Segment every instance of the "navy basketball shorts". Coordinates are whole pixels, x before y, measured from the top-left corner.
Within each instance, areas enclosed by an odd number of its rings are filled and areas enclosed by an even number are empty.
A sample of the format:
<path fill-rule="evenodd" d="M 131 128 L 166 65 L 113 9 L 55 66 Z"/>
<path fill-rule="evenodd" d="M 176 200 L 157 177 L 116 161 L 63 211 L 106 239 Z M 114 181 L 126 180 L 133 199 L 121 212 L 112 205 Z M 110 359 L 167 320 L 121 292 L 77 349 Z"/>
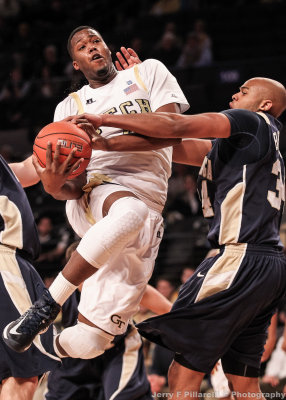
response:
<path fill-rule="evenodd" d="M 217 256 L 204 260 L 200 265 L 193 276 L 182 286 L 178 298 L 169 313 L 146 320 L 137 325 L 140 334 L 150 340 L 170 349 L 176 353 L 175 360 L 185 367 L 209 374 L 220 357 L 225 372 L 242 376 L 256 377 L 259 373 L 260 362 L 267 336 L 267 329 L 279 303 L 285 300 L 286 280 L 286 259 L 282 252 L 271 247 L 242 244 L 225 246 Z"/>
<path fill-rule="evenodd" d="M 153 398 L 151 394 L 150 387 L 145 370 L 142 343 L 140 336 L 134 327 L 133 329 L 112 348 L 108 350 L 102 355 L 93 359 L 88 360 L 64 358 L 61 366 L 49 374 L 48 381 L 48 392 L 45 398 L 47 400 L 82 400 L 80 399 L 91 400 L 95 399 L 102 400 L 106 399 L 113 400 L 150 400 Z"/>
<path fill-rule="evenodd" d="M 42 375 L 42 374 L 55 368 L 59 363 L 59 358 L 54 355 L 53 350 L 53 329 L 51 326 L 45 334 L 39 336 L 29 350 L 23 353 L 19 353 L 15 352 L 6 346 L 2 338 L 2 334 L 3 330 L 8 323 L 18 318 L 43 293 L 44 285 L 39 275 L 30 263 L 22 257 L 16 255 L 15 251 L 0 245 L 0 295 L 1 299 L 0 306 L 0 329 L 1 333 L 0 346 L 0 382 L 5 379 L 11 377 L 27 378 Z"/>

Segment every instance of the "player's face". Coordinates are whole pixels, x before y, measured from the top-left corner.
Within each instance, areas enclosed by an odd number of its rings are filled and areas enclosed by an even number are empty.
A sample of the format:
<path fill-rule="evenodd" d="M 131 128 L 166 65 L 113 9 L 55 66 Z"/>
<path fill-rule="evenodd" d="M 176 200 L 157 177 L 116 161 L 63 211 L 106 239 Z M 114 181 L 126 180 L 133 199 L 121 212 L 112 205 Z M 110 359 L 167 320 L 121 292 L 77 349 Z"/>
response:
<path fill-rule="evenodd" d="M 73 37 L 71 41 L 71 46 L 73 58 L 73 65 L 76 70 L 80 70 L 84 74 L 88 81 L 102 81 L 107 79 L 114 70 L 111 57 L 111 52 L 103 40 L 100 34 L 94 30 L 90 29 L 84 29 L 84 30 L 77 32 Z"/>
<path fill-rule="evenodd" d="M 232 101 L 229 104 L 230 108 L 235 109 L 244 109 L 252 111 L 258 111 L 260 107 L 261 102 L 263 98 L 260 86 L 256 84 L 254 79 L 247 81 L 239 88 L 239 92 L 235 93 L 232 97 Z"/>

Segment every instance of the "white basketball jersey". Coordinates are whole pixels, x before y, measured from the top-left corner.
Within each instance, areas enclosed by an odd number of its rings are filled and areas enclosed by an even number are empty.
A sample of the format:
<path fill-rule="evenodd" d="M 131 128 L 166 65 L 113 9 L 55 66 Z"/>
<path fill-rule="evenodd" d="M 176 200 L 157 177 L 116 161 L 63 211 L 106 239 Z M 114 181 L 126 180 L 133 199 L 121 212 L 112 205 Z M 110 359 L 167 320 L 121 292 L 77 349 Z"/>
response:
<path fill-rule="evenodd" d="M 155 112 L 158 108 L 171 103 L 177 103 L 180 107 L 180 112 L 185 112 L 189 107 L 188 103 L 175 78 L 162 63 L 156 60 L 150 59 L 129 69 L 119 72 L 111 82 L 101 87 L 94 89 L 87 85 L 83 86 L 77 93 L 83 106 L 84 112 L 94 114 L 121 114 Z M 92 173 L 98 173 L 107 175 L 112 178 L 112 182 L 123 185 L 129 188 L 152 208 L 161 212 L 165 204 L 167 193 L 167 183 L 171 173 L 172 147 L 162 149 L 142 152 L 109 152 L 93 150 L 91 159 L 87 169 L 88 176 Z M 68 116 L 78 114 L 78 105 L 73 97 L 69 96 L 57 105 L 54 118 L 55 121 L 61 120 Z M 108 127 L 101 127 L 99 133 L 106 138 L 129 133 L 118 128 Z"/>

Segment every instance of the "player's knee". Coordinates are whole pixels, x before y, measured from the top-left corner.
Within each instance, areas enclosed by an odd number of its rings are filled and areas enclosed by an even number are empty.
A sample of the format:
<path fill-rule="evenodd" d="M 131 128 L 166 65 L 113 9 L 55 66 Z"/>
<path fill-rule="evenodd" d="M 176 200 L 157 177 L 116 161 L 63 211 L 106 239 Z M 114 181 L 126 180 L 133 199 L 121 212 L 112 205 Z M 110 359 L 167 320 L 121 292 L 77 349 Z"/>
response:
<path fill-rule="evenodd" d="M 68 328 L 64 329 L 59 336 L 58 342 L 59 346 L 55 342 L 55 349 L 58 354 L 62 356 L 65 355 L 64 353 L 70 357 L 74 358 L 91 359 L 99 356 L 104 353 L 107 348 L 109 348 L 114 336 L 107 333 L 98 328 L 90 326 L 80 322 L 78 322 L 75 326 Z"/>
<path fill-rule="evenodd" d="M 95 267 L 99 268 L 107 262 L 110 256 L 119 253 L 124 246 L 138 234 L 144 223 L 149 213 L 148 207 L 141 201 L 136 198 L 130 197 L 125 197 L 115 201 L 110 208 L 108 215 L 90 228 L 83 237 L 77 249 L 80 255 L 88 262 Z"/>
<path fill-rule="evenodd" d="M 127 233 L 132 233 L 140 230 L 148 216 L 149 211 L 146 204 L 140 200 L 134 197 L 128 197 L 124 198 L 121 198 L 114 202 L 109 211 L 109 215 L 116 223 L 120 223 L 122 230 Z"/>

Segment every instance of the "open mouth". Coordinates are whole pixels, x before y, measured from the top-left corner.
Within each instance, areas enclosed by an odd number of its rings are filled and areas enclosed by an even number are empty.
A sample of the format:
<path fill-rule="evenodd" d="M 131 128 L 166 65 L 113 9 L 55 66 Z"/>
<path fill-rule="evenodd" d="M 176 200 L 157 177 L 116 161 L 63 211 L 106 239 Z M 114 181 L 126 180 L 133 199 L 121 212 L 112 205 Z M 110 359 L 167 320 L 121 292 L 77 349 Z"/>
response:
<path fill-rule="evenodd" d="M 100 59 L 104 59 L 103 58 L 102 56 L 98 54 L 94 54 L 91 59 L 91 61 L 96 61 Z"/>

